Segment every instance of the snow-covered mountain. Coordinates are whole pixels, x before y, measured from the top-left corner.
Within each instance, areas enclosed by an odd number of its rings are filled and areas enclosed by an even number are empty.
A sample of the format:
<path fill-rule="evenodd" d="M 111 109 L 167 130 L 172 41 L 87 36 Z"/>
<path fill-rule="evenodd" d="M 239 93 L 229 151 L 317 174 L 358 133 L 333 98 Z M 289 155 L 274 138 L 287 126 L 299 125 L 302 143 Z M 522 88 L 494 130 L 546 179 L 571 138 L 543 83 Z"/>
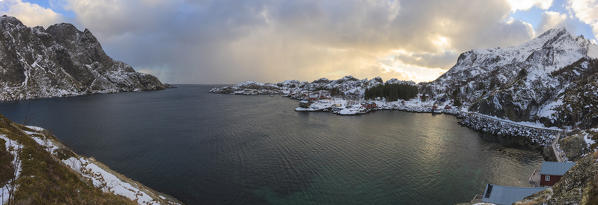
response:
<path fill-rule="evenodd" d="M 105 54 L 99 42 L 89 30 L 80 31 L 71 24 L 63 23 L 50 26 L 46 29 L 39 26 L 30 28 L 22 24 L 17 18 L 3 15 L 0 19 L 0 101 L 52 97 L 80 95 L 86 94 L 162 89 L 166 87 L 154 76 L 137 72 L 130 66 L 122 62 L 114 60 Z"/>
<path fill-rule="evenodd" d="M 598 47 L 582 36 L 573 36 L 564 28 L 556 28 L 547 31 L 531 41 L 515 47 L 467 51 L 459 56 L 457 63 L 447 72 L 433 82 L 421 84 L 420 91 L 434 96 L 435 100 L 458 102 L 465 104 L 472 111 L 517 121 L 540 121 L 550 125 L 574 125 L 573 122 L 589 126 L 596 124 L 590 120 L 596 119 L 597 115 L 587 116 L 587 111 L 573 112 L 578 115 L 575 121 L 571 115 L 572 106 L 576 107 L 578 103 L 587 104 L 584 109 L 594 106 L 596 91 L 591 91 L 590 85 L 596 84 L 595 76 L 597 67 L 595 58 L 598 57 Z M 584 118 L 590 117 L 589 121 L 580 122 Z M 580 99 L 580 95 L 589 99 Z"/>
<path fill-rule="evenodd" d="M 582 36 L 573 36 L 564 28 L 556 28 L 547 31 L 530 41 L 518 46 L 467 51 L 461 54 L 453 67 L 434 81 L 417 84 L 420 98 L 411 100 L 414 105 L 429 106 L 435 104 L 441 107 L 448 105 L 473 112 L 514 121 L 524 121 L 541 122 L 547 126 L 567 126 L 594 127 L 598 126 L 598 47 Z M 365 90 L 384 83 L 381 78 L 359 80 L 349 76 L 336 80 L 320 79 L 310 83 L 291 80 L 275 84 L 264 84 L 251 81 L 232 86 L 212 89 L 211 92 L 230 94 L 280 94 L 302 99 L 314 91 L 327 90 L 331 95 L 351 99 L 363 99 Z M 393 79 L 385 83 L 405 83 L 415 85 L 413 82 Z M 432 110 L 424 107 L 420 109 L 411 108 L 407 110 Z"/>

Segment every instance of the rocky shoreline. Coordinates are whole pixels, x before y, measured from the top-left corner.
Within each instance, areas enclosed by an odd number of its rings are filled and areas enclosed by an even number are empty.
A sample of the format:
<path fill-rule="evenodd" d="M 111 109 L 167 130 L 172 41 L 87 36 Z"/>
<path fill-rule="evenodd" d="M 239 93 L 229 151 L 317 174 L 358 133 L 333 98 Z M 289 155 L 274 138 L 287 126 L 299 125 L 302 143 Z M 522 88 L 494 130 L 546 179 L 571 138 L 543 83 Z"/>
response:
<path fill-rule="evenodd" d="M 461 119 L 458 123 L 477 131 L 499 136 L 519 136 L 528 138 L 531 143 L 538 144 L 544 146 L 550 145 L 550 144 L 562 130 L 557 128 L 547 128 L 540 125 L 533 126 L 526 122 L 515 122 L 476 113 L 461 113 L 457 116 Z"/>

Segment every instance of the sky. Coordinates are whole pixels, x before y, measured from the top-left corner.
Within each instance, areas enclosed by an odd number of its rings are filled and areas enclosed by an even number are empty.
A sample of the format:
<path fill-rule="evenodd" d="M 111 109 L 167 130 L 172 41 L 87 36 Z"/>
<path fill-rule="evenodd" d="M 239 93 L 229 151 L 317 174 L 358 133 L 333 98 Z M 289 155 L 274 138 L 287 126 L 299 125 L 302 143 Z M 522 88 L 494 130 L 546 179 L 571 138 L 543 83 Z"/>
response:
<path fill-rule="evenodd" d="M 17 17 L 27 26 L 46 26 L 67 21 L 82 30 L 88 28 L 99 40 L 107 54 L 113 58 L 131 64 L 137 71 L 154 74 L 164 82 L 173 83 L 195 83 L 208 84 L 235 83 L 248 80 L 275 82 L 291 79 L 311 81 L 323 77 L 334 79 L 347 75 L 363 78 L 381 77 L 385 79 L 393 78 L 423 82 L 433 80 L 453 66 L 459 54 L 468 50 L 512 46 L 529 40 L 551 28 L 565 26 L 573 35 L 581 35 L 595 42 L 598 37 L 598 0 L 325 0 L 96 0 L 0 0 L 0 13 Z"/>

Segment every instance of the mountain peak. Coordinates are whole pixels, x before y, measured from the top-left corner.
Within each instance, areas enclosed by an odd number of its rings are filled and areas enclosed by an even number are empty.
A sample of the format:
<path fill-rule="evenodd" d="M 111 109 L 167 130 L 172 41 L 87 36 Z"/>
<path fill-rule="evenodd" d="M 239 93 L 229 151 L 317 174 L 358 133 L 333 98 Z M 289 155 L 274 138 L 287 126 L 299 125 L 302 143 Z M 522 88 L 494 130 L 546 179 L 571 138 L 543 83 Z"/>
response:
<path fill-rule="evenodd" d="M 0 18 L 0 25 L 4 26 L 2 27 L 6 26 L 6 23 L 12 24 L 12 26 L 24 26 L 22 22 L 15 17 L 11 16 L 3 15 Z"/>
<path fill-rule="evenodd" d="M 10 32 L 0 40 L 0 56 L 0 83 L 3 87 L 0 93 L 0 101 L 28 99 L 44 97 L 79 95 L 94 93 L 102 93 L 161 89 L 166 87 L 156 78 L 148 74 L 136 73 L 132 67 L 122 62 L 115 61 L 105 54 L 100 44 L 88 30 L 82 32 L 71 24 L 65 23 L 56 24 L 44 29 L 40 27 L 30 28 L 24 25 L 16 18 L 8 16 L 0 16 L 0 32 Z M 50 70 L 54 72 L 45 72 Z"/>
<path fill-rule="evenodd" d="M 539 37 L 546 35 L 556 34 L 560 34 L 561 35 L 567 33 L 569 33 L 565 26 L 557 26 L 557 27 L 549 29 L 542 33 Z"/>
<path fill-rule="evenodd" d="M 562 27 L 558 27 L 550 29 L 546 31 L 531 41 L 533 42 L 534 41 L 538 42 L 539 41 L 543 44 L 551 44 L 564 37 L 570 37 L 573 41 L 573 36 L 565 27 L 561 26 Z"/>
<path fill-rule="evenodd" d="M 586 56 L 594 56 L 595 50 L 590 41 L 581 37 L 575 37 L 564 27 L 557 27 L 548 30 L 530 41 L 516 46 L 502 48 L 473 50 L 461 54 L 458 59 L 456 65 L 436 80 L 441 81 L 452 78 L 459 79 L 467 79 L 475 77 L 479 77 L 478 75 L 494 72 L 502 73 L 502 81 L 515 77 L 510 74 L 520 72 L 522 66 L 529 70 L 538 70 L 533 74 L 545 76 L 551 72 L 565 67 Z"/>

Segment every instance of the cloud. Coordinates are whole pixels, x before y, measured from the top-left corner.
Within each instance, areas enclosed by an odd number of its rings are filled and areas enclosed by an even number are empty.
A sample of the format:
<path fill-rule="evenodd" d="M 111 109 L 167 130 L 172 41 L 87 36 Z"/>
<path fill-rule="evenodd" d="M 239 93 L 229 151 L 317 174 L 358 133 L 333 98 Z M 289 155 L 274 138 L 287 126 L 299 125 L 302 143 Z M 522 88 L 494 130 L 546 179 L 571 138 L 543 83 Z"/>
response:
<path fill-rule="evenodd" d="M 63 22 L 63 17 L 59 14 L 50 9 L 44 8 L 36 4 L 29 3 L 18 0 L 3 0 L 0 4 L 0 12 L 8 15 L 16 17 L 24 24 L 28 26 L 48 26 L 53 24 Z"/>
<path fill-rule="evenodd" d="M 383 69 L 381 73 L 399 75 L 398 79 L 405 79 L 412 80 L 418 82 L 435 80 L 434 79 L 438 76 L 445 72 L 447 70 L 436 68 L 431 68 L 423 66 L 419 66 L 414 64 L 406 63 L 395 55 L 391 55 L 378 61 L 379 67 Z M 411 55 L 405 51 L 398 50 L 393 52 L 400 55 Z"/>
<path fill-rule="evenodd" d="M 550 8 L 553 2 L 553 0 L 507 0 L 513 11 L 522 10 L 528 10 L 532 8 L 533 7 L 537 7 L 543 10 L 545 10 Z"/>
<path fill-rule="evenodd" d="M 88 28 L 97 36 L 109 54 L 147 72 L 156 74 L 167 82 L 182 83 L 227 83 L 245 80 L 278 81 L 286 79 L 312 80 L 320 77 L 337 78 L 349 74 L 362 78 L 380 75 L 387 79 L 392 77 L 405 78 L 415 75 L 417 79 L 432 79 L 439 75 L 437 71 L 444 71 L 454 64 L 458 53 L 471 49 L 514 45 L 528 40 L 535 35 L 531 24 L 508 18 L 513 8 L 506 0 L 475 1 L 463 0 L 438 1 L 430 0 L 326 0 L 262 0 L 246 1 L 224 0 L 174 0 L 170 1 L 142 0 L 119 1 L 115 0 L 65 0 L 67 9 L 74 13 L 76 23 Z M 394 63 L 380 64 L 388 58 L 392 59 Z M 409 55 L 396 53 L 397 50 L 407 51 Z M 533 5 L 546 6 L 535 2 Z"/>
<path fill-rule="evenodd" d="M 58 3 L 64 5 L 66 10 L 71 10 L 76 12 L 76 20 L 79 24 L 93 28 L 98 33 L 107 37 L 111 37 L 115 35 L 121 35 L 132 32 L 152 32 L 158 30 L 162 27 L 166 28 L 175 15 L 179 8 L 182 4 L 183 0 L 170 0 L 166 1 L 150 0 L 130 0 L 125 1 L 117 0 L 64 0 Z"/>
<path fill-rule="evenodd" d="M 423 67 L 434 68 L 448 68 L 456 63 L 457 58 L 460 53 L 450 51 L 435 53 L 414 53 L 403 50 L 397 50 L 392 52 L 391 56 L 395 61 L 399 61 L 405 64 L 416 65 Z"/>
<path fill-rule="evenodd" d="M 598 0 L 569 0 L 567 6 L 574 14 L 576 18 L 592 27 L 593 34 L 595 35 L 595 38 L 598 38 Z"/>
<path fill-rule="evenodd" d="M 568 15 L 557 12 L 551 11 L 547 11 L 543 13 L 541 22 L 540 23 L 538 27 L 538 33 L 542 33 L 547 30 L 560 26 L 564 26 L 566 22 L 567 18 L 567 16 Z"/>

